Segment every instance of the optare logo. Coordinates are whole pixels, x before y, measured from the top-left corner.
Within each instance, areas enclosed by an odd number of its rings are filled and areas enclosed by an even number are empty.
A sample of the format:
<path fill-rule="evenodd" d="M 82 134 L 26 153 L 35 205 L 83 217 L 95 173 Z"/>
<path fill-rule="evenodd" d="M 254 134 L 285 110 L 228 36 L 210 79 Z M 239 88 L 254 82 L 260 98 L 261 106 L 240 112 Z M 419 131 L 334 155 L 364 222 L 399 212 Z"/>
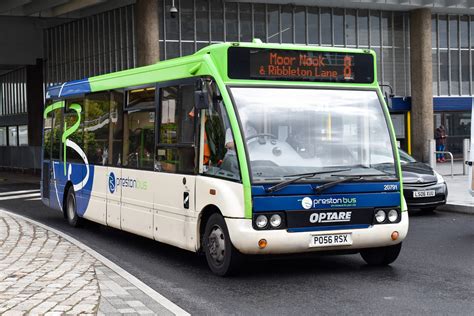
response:
<path fill-rule="evenodd" d="M 313 204 L 313 202 L 311 198 L 307 197 L 306 197 L 302 199 L 301 203 L 303 208 L 306 209 L 311 209 Z"/>
<path fill-rule="evenodd" d="M 116 180 L 115 176 L 113 172 L 112 171 L 109 175 L 108 180 L 109 191 L 112 193 L 114 193 L 116 189 Z"/>
<path fill-rule="evenodd" d="M 320 223 L 341 222 L 350 222 L 351 220 L 351 211 L 343 211 L 341 212 L 329 212 L 313 213 L 310 215 L 309 220 L 312 223 Z"/>

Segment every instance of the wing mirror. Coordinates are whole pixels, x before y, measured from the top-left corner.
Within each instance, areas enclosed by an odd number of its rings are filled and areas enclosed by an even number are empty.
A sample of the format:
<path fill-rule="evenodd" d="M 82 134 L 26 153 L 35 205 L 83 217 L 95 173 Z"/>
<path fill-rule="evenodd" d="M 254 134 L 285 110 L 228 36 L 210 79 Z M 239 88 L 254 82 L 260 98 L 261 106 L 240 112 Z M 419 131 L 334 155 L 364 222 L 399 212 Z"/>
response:
<path fill-rule="evenodd" d="M 384 91 L 384 98 L 387 105 L 389 109 L 392 109 L 392 98 L 394 97 L 393 90 L 391 86 L 387 84 L 379 84 L 379 85 L 383 90 L 383 87 L 389 87 L 387 88 L 391 91 L 390 92 Z"/>
<path fill-rule="evenodd" d="M 197 87 L 195 91 L 195 106 L 196 110 L 208 109 L 210 105 L 209 95 L 207 87 L 202 81 L 199 81 Z"/>
<path fill-rule="evenodd" d="M 393 105 L 392 104 L 392 99 L 394 96 L 393 94 L 389 94 L 389 93 L 385 91 L 384 93 L 385 101 L 389 109 L 392 109 Z"/>

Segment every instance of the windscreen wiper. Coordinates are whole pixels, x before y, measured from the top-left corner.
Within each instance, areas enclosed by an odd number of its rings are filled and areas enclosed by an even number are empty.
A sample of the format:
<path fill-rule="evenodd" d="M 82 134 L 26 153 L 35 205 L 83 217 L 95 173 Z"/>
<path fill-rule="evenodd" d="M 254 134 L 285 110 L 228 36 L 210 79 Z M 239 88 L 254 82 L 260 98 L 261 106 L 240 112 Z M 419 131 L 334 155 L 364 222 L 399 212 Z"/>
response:
<path fill-rule="evenodd" d="M 268 193 L 272 193 L 282 189 L 290 184 L 298 181 L 304 179 L 313 177 L 320 174 L 334 173 L 352 170 L 349 168 L 346 169 L 335 169 L 316 172 L 310 173 L 298 174 L 294 175 L 290 175 L 287 177 L 297 177 L 292 179 L 286 180 L 268 188 L 267 187 L 265 191 Z"/>
<path fill-rule="evenodd" d="M 336 175 L 339 176 L 345 176 L 345 178 L 326 183 L 316 188 L 314 188 L 315 193 L 318 194 L 325 190 L 335 186 L 341 183 L 347 182 L 351 182 L 355 180 L 362 180 L 366 177 L 374 177 L 387 176 L 383 174 L 364 174 L 362 175 Z"/>

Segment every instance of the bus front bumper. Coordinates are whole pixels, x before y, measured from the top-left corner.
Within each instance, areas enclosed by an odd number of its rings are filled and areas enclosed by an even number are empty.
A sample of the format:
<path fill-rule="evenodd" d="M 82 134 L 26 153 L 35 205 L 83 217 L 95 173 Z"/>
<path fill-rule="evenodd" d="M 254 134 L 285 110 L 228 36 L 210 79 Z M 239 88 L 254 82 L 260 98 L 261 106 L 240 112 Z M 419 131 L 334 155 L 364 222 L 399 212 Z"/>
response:
<path fill-rule="evenodd" d="M 373 225 L 363 229 L 353 229 L 297 232 L 289 232 L 285 229 L 277 230 L 255 230 L 250 219 L 244 219 L 226 218 L 226 222 L 233 245 L 243 254 L 285 254 L 335 250 L 354 250 L 366 248 L 379 247 L 394 245 L 400 243 L 406 237 L 409 225 L 408 212 L 402 212 L 402 221 L 396 224 L 385 224 Z M 320 235 L 337 234 L 344 234 L 351 233 L 352 245 L 347 245 L 316 247 L 310 247 L 311 240 L 316 236 Z M 264 238 L 268 244 L 263 249 L 259 247 L 259 241 Z M 392 234 L 395 230 L 400 235 L 396 240 L 392 240 Z"/>

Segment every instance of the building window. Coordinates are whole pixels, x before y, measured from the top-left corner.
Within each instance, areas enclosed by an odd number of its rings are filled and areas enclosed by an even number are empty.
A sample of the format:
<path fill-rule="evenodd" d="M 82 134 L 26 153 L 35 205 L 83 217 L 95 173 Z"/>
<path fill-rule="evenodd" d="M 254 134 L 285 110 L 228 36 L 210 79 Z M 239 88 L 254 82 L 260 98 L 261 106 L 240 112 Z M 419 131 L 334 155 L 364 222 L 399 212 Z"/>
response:
<path fill-rule="evenodd" d="M 8 145 L 11 146 L 17 146 L 18 144 L 18 135 L 17 126 L 9 126 L 8 129 Z"/>
<path fill-rule="evenodd" d="M 331 9 L 324 8 L 320 10 L 321 29 L 321 34 L 322 38 L 321 39 L 321 43 L 324 45 L 331 45 L 333 44 L 332 37 L 332 20 Z"/>
<path fill-rule="evenodd" d="M 282 42 L 285 43 L 293 43 L 293 11 L 292 7 L 288 6 L 281 6 L 281 10 L 280 14 L 281 18 L 281 30 L 280 30 L 282 38 Z"/>
<path fill-rule="evenodd" d="M 224 17 L 223 6 L 223 2 L 219 0 L 211 0 L 211 36 L 211 40 L 214 41 L 224 41 L 224 22 L 223 15 Z"/>
<path fill-rule="evenodd" d="M 5 127 L 0 127 L 0 146 L 6 146 L 7 144 L 7 128 Z"/>
<path fill-rule="evenodd" d="M 319 8 L 314 7 L 310 7 L 309 9 L 308 7 L 308 22 L 307 26 L 308 30 L 308 34 L 309 44 L 319 44 L 320 42 L 319 33 L 320 35 L 319 18 Z"/>
<path fill-rule="evenodd" d="M 313 45 L 366 48 L 374 49 L 377 55 L 378 81 L 392 85 L 396 95 L 406 96 L 410 94 L 409 61 L 409 14 L 405 12 L 398 12 L 374 10 L 332 8 L 322 8 L 314 6 L 300 6 L 284 4 L 272 4 L 213 0 L 177 1 L 179 8 L 178 18 L 171 18 L 168 13 L 171 1 L 160 1 L 159 12 L 161 18 L 160 33 L 160 41 L 161 59 L 167 59 L 192 54 L 196 51 L 213 43 L 240 41 L 245 42 L 256 38 L 269 43 L 292 43 Z"/>
<path fill-rule="evenodd" d="M 239 25 L 238 8 L 236 3 L 230 3 L 226 2 L 225 4 L 225 8 L 226 30 L 226 41 L 239 41 L 239 32 L 238 27 Z"/>
<path fill-rule="evenodd" d="M 306 30 L 306 16 L 305 7 L 296 7 L 294 12 L 295 30 L 295 43 L 301 44 L 305 44 L 307 43 L 306 36 L 307 35 Z"/>
<path fill-rule="evenodd" d="M 432 15 L 433 82 L 433 95 L 472 95 L 472 84 L 471 80 L 474 69 L 474 55 L 471 50 L 474 49 L 474 25 L 472 16 L 462 15 Z"/>
<path fill-rule="evenodd" d="M 240 41 L 244 42 L 248 42 L 252 41 L 252 15 L 251 4 L 244 3 L 240 3 L 239 5 L 240 17 L 239 15 L 240 21 Z"/>
<path fill-rule="evenodd" d="M 358 45 L 361 46 L 367 46 L 369 45 L 368 32 L 369 28 L 368 23 L 368 10 L 358 10 L 358 17 L 357 21 L 358 33 Z"/>
<path fill-rule="evenodd" d="M 345 44 L 345 37 L 344 16 L 344 9 L 334 9 L 333 12 L 333 17 L 334 39 L 334 44 L 338 46 L 346 45 Z"/>
<path fill-rule="evenodd" d="M 26 125 L 20 125 L 22 126 L 18 126 L 19 142 L 19 146 L 28 146 L 28 126 Z"/>

